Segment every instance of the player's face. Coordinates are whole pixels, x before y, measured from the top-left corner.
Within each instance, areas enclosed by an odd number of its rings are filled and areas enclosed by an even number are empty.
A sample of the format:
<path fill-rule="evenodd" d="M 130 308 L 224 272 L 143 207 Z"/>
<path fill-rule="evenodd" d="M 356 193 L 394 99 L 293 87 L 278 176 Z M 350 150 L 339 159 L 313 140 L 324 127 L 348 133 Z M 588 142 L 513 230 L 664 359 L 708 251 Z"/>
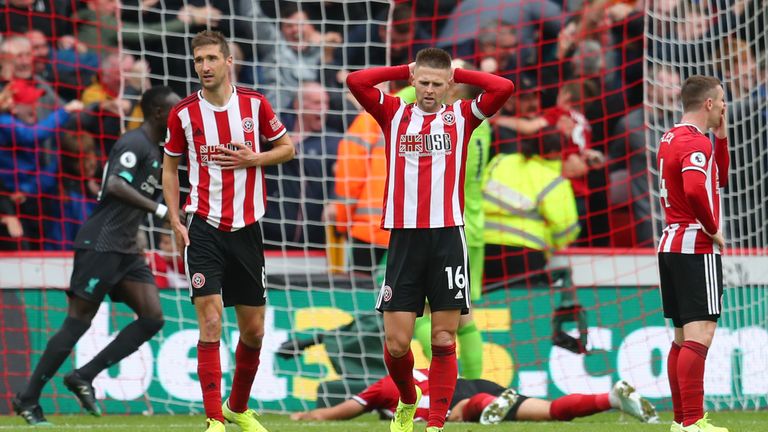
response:
<path fill-rule="evenodd" d="M 712 100 L 712 107 L 709 112 L 708 119 L 708 123 L 707 128 L 714 128 L 720 125 L 720 121 L 721 117 L 725 110 L 724 91 L 722 86 L 718 86 L 715 91 L 715 96 Z"/>
<path fill-rule="evenodd" d="M 202 86 L 205 90 L 215 90 L 224 85 L 229 85 L 229 71 L 233 61 L 232 56 L 225 58 L 218 44 L 198 46 L 194 51 L 194 65 Z"/>
<path fill-rule="evenodd" d="M 417 66 L 414 71 L 413 76 L 413 84 L 415 88 L 417 105 L 420 109 L 426 112 L 437 112 L 446 98 L 452 84 L 452 71 L 449 69 L 440 69 L 424 66 Z"/>

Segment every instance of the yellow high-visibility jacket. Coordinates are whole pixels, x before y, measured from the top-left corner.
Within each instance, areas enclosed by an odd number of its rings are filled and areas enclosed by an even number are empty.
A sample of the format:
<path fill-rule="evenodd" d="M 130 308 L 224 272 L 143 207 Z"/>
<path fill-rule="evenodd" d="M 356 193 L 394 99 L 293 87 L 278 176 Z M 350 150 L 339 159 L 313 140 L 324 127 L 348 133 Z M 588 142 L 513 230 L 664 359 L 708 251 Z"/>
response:
<path fill-rule="evenodd" d="M 521 247 L 549 252 L 561 249 L 577 238 L 579 233 L 578 214 L 573 190 L 569 181 L 561 177 L 561 160 L 546 160 L 538 155 L 527 158 L 521 154 L 499 154 L 492 159 L 486 171 L 483 188 L 485 220 L 484 238 L 486 243 Z"/>

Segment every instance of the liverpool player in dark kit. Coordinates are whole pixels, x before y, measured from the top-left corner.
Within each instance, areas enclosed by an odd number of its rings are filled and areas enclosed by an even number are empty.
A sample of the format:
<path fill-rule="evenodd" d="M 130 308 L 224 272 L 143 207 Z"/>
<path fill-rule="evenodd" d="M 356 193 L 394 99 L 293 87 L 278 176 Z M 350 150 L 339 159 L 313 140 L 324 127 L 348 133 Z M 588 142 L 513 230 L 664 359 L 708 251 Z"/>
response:
<path fill-rule="evenodd" d="M 149 212 L 164 219 L 168 212 L 166 206 L 154 200 L 159 188 L 161 157 L 160 145 L 164 137 L 166 120 L 172 108 L 180 98 L 167 87 L 155 87 L 144 93 L 140 103 L 145 119 L 141 126 L 124 134 L 114 145 L 104 171 L 104 178 L 97 208 L 81 228 L 75 240 L 74 268 L 68 292 L 69 299 L 67 316 L 57 333 L 51 337 L 26 387 L 13 400 L 14 410 L 31 425 L 47 424 L 39 403 L 42 388 L 54 375 L 88 327 L 107 293 L 115 301 L 125 302 L 137 314 L 137 319 L 122 330 L 114 340 L 85 365 L 64 376 L 65 386 L 74 393 L 87 411 L 98 416 L 101 412 L 94 395 L 92 380 L 102 371 L 134 352 L 162 328 L 163 318 L 157 288 L 143 253 L 137 242 L 138 227 Z"/>

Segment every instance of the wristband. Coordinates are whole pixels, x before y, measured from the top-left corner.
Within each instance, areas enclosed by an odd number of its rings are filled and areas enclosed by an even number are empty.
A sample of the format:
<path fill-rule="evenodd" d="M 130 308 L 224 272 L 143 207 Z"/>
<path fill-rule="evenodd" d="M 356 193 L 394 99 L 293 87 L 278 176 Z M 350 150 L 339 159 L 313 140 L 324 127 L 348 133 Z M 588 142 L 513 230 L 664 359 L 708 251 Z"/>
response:
<path fill-rule="evenodd" d="M 165 219 L 166 216 L 168 211 L 168 207 L 164 204 L 160 203 L 154 213 L 157 217 L 161 219 Z"/>

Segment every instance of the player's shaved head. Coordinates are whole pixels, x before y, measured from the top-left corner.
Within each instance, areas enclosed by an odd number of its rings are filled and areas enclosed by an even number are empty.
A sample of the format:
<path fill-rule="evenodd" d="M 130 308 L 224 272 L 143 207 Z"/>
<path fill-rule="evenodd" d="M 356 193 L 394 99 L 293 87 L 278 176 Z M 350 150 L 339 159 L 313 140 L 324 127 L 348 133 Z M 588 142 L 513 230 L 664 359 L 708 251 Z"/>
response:
<path fill-rule="evenodd" d="M 173 105 L 173 101 L 168 97 L 175 94 L 171 88 L 167 86 L 155 86 L 146 91 L 142 96 L 140 103 L 140 107 L 145 115 L 149 115 L 159 109 L 165 108 L 169 105 Z M 176 100 L 179 98 L 174 98 L 172 99 Z"/>
<path fill-rule="evenodd" d="M 720 81 L 716 78 L 709 76 L 694 75 L 688 78 L 684 83 L 681 90 L 681 96 L 684 112 L 698 111 L 704 102 L 708 99 L 716 97 L 716 91 L 721 85 Z"/>
<path fill-rule="evenodd" d="M 419 51 L 417 54 L 415 62 L 417 67 L 423 66 L 438 69 L 451 69 L 451 57 L 447 51 L 437 48 L 426 48 Z"/>

